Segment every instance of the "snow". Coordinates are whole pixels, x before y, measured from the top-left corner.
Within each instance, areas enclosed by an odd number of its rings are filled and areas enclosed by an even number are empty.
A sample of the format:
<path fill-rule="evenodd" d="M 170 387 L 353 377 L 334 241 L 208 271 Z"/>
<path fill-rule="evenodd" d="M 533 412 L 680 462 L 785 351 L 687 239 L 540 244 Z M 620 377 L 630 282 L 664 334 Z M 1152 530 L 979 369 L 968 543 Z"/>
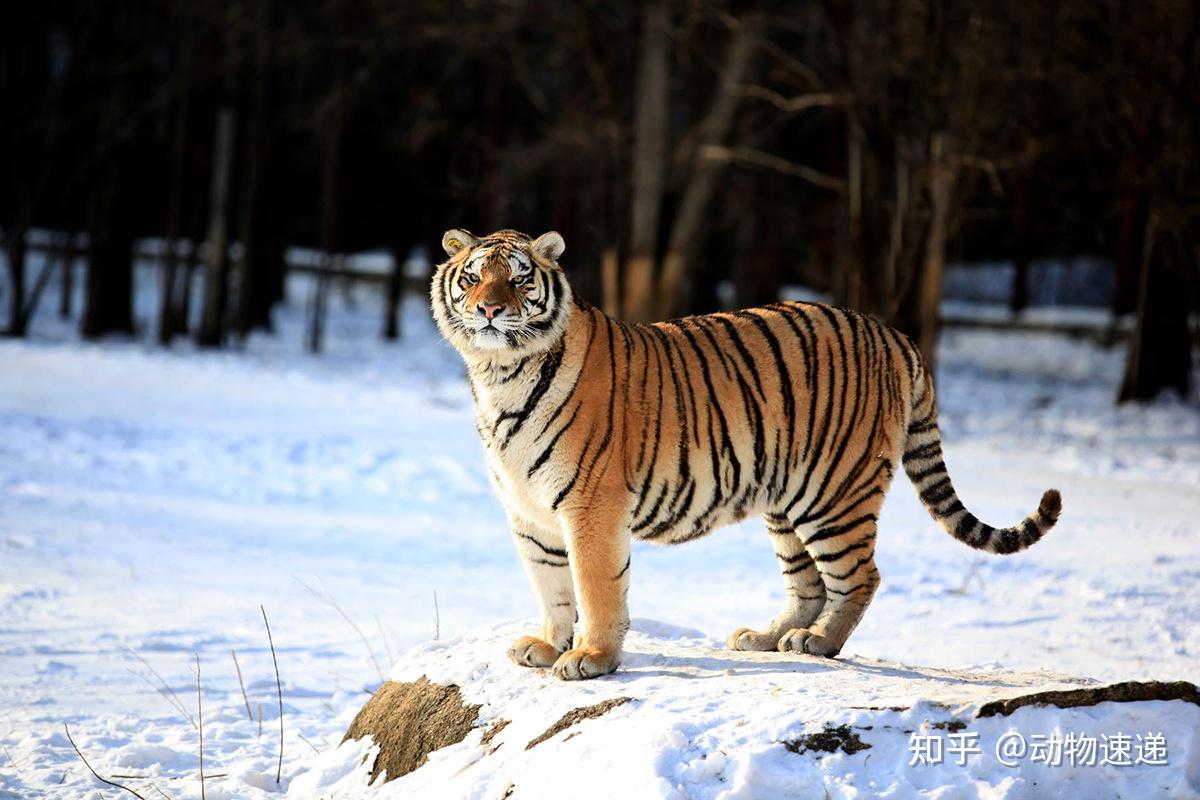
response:
<path fill-rule="evenodd" d="M 1045 672 L 959 671 L 920 667 L 858 656 L 831 661 L 816 657 L 730 652 L 717 640 L 644 620 L 635 620 L 623 669 L 610 679 L 575 685 L 511 664 L 504 655 L 508 644 L 525 629 L 511 623 L 446 642 L 431 642 L 413 649 L 393 668 L 392 679 L 413 681 L 421 676 L 460 687 L 464 703 L 480 705 L 480 726 L 458 744 L 439 751 L 424 768 L 364 791 L 370 761 L 324 785 L 302 784 L 337 796 L 382 798 L 503 797 L 510 786 L 520 798 L 557 798 L 566 784 L 581 798 L 618 797 L 707 798 L 911 797 L 936 789 L 936 796 L 1121 796 L 1190 795 L 1200 788 L 1200 707 L 1182 702 L 1105 703 L 1084 708 L 1025 707 L 1008 717 L 972 718 L 983 701 L 1043 689 L 1078 689 L 1080 680 Z M 1000 740 L 1014 732 L 1061 737 L 1084 730 L 1110 736 L 1129 732 L 1133 762 L 1135 737 L 1162 734 L 1178 764 L 1098 768 L 1079 762 L 1057 766 L 1028 759 L 1006 767 L 995 754 Z M 960 722 L 974 738 L 961 740 L 980 750 L 960 765 L 956 754 L 939 764 L 911 765 L 910 734 L 944 737 L 947 722 Z M 783 744 L 831 726 L 847 725 L 868 748 L 854 753 L 792 752 Z M 571 709 L 620 698 L 632 700 L 530 747 L 551 725 Z M 328 756 L 324 763 L 360 763 L 364 747 L 360 742 Z M 501 719 L 509 723 L 485 746 L 482 733 Z"/>
<path fill-rule="evenodd" d="M 967 506 L 993 524 L 1011 523 L 1030 511 L 1045 487 L 1063 491 L 1065 513 L 1057 529 L 1029 552 L 1006 558 L 976 554 L 939 531 L 901 478 L 884 508 L 877 558 L 884 585 L 837 662 L 717 650 L 729 630 L 770 620 L 782 602 L 782 584 L 760 522 L 750 521 L 677 549 L 635 547 L 630 607 L 639 621 L 624 668 L 612 678 L 570 686 L 505 661 L 508 640 L 534 626 L 536 606 L 486 479 L 461 364 L 436 335 L 421 297 L 406 300 L 400 345 L 378 342 L 382 311 L 377 289 L 335 290 L 324 355 L 302 353 L 306 279 L 294 278 L 274 336 L 255 336 L 239 350 L 201 353 L 183 342 L 166 351 L 150 346 L 158 287 L 154 272 L 139 273 L 139 340 L 84 344 L 52 314 L 53 282 L 28 340 L 0 342 L 0 797 L 113 797 L 86 770 L 66 738 L 63 723 L 95 769 L 151 796 L 200 797 L 194 654 L 200 654 L 205 750 L 208 797 L 400 797 L 434 787 L 451 772 L 463 796 L 499 797 L 512 779 L 520 797 L 537 796 L 535 775 L 547 774 L 546 791 L 634 787 L 626 796 L 732 797 L 821 796 L 1035 797 L 1046 780 L 1076 796 L 1195 796 L 1200 787 L 1196 708 L 1181 703 L 1019 711 L 1011 717 L 970 720 L 970 709 L 996 691 L 1068 680 L 1200 680 L 1200 492 L 1200 419 L 1194 400 L 1167 400 L 1145 407 L 1113 407 L 1124 353 L 1041 333 L 947 332 L 940 349 L 939 401 L 948 463 Z M 423 669 L 461 681 L 465 696 L 516 712 L 496 755 L 480 755 L 477 732 L 402 781 L 367 788 L 360 762 L 370 743 L 337 746 L 351 718 L 384 676 L 410 677 Z M 1165 733 L 1171 748 L 1168 767 L 1000 768 L 993 762 L 908 768 L 905 729 L 939 717 L 938 698 L 954 703 L 985 752 L 1003 732 Z M 794 755 L 777 742 L 828 724 L 851 724 L 872 748 L 852 755 Z M 523 745 L 566 710 L 623 694 L 639 700 L 526 752 Z M 274 673 L 259 604 L 271 619 L 284 695 L 283 769 L 276 785 L 279 725 Z M 253 717 L 248 719 L 230 650 L 236 651 Z M 917 703 L 909 713 L 854 708 Z"/>

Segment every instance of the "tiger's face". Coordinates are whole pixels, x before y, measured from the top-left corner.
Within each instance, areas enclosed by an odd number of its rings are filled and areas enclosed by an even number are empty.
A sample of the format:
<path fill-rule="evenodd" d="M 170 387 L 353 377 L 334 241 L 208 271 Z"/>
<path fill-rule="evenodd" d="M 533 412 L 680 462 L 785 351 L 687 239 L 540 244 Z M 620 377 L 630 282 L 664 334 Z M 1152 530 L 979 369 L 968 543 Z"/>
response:
<path fill-rule="evenodd" d="M 534 240 L 516 231 L 504 230 L 479 238 L 460 228 L 445 232 L 442 245 L 450 259 L 437 267 L 431 289 L 433 314 L 442 333 L 463 355 L 520 356 L 548 349 L 559 339 L 565 329 L 570 307 L 570 289 L 557 260 L 566 246 L 557 232 L 546 233 Z"/>

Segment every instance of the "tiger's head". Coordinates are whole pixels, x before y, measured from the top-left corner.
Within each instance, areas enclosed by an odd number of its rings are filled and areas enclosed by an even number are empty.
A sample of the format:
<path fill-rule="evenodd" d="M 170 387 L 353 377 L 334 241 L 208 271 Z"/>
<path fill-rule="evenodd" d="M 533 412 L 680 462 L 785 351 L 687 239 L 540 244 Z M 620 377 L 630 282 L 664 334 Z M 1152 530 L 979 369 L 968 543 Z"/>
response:
<path fill-rule="evenodd" d="M 571 290 L 557 261 L 566 247 L 560 234 L 551 231 L 534 239 L 513 230 L 502 230 L 479 238 L 464 230 L 454 228 L 445 233 L 441 242 L 449 259 L 437 267 L 430 290 L 434 317 L 443 335 L 465 356 L 520 357 L 549 349 L 563 334 L 570 314 Z"/>

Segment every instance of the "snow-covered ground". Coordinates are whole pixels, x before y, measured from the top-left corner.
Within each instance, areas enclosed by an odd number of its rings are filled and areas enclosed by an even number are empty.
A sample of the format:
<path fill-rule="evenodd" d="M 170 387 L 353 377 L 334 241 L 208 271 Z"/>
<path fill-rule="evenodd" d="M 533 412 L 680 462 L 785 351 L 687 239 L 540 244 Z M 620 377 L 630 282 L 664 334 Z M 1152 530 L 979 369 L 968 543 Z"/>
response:
<path fill-rule="evenodd" d="M 976 714 L 987 701 L 1045 690 L 1080 690 L 1078 680 L 1047 672 L 1017 672 L 978 668 L 948 670 L 855 656 L 828 659 L 731 652 L 698 631 L 635 618 L 623 669 L 608 679 L 577 686 L 510 664 L 501 654 L 522 628 L 508 623 L 453 642 L 432 642 L 408 652 L 392 671 L 396 680 L 415 681 L 424 676 L 440 684 L 460 686 L 463 704 L 479 706 L 477 725 L 461 742 L 431 753 L 427 765 L 373 791 L 364 791 L 372 763 L 370 738 L 321 755 L 293 785 L 310 796 L 369 797 L 373 800 L 438 800 L 449 797 L 548 799 L 562 797 L 564 784 L 578 798 L 668 798 L 672 800 L 805 800 L 809 798 L 933 797 L 1126 798 L 1191 797 L 1200 792 L 1200 706 L 1178 701 L 1110 702 L 1084 707 L 1026 706 L 1009 715 Z M 598 703 L 615 705 L 594 718 L 562 728 L 556 721 Z"/>
<path fill-rule="evenodd" d="M 344 777 L 358 765 L 349 748 L 332 752 L 353 715 L 403 651 L 434 638 L 482 637 L 501 622 L 532 619 L 537 610 L 487 482 L 458 356 L 438 341 L 421 297 L 407 301 L 401 345 L 378 342 L 380 302 L 369 290 L 335 296 L 325 355 L 302 353 L 305 281 L 297 280 L 274 337 L 254 337 L 241 352 L 203 353 L 183 344 L 167 352 L 136 341 L 83 345 L 45 309 L 28 342 L 0 341 L 0 797 L 113 797 L 120 791 L 95 783 L 66 738 L 63 722 L 96 769 L 151 796 L 199 797 L 195 654 L 200 667 L 209 798 L 346 796 Z M 1053 534 L 1027 553 L 1005 558 L 977 554 L 939 531 L 901 478 L 884 508 L 877 556 L 884 584 L 843 654 L 853 664 L 875 660 L 962 672 L 1041 671 L 1097 680 L 1150 679 L 1200 681 L 1200 416 L 1194 403 L 1167 400 L 1147 408 L 1112 406 L 1124 354 L 1045 335 L 950 332 L 941 343 L 940 403 L 948 463 L 964 501 L 985 520 L 1007 524 L 1030 512 L 1045 487 L 1063 491 L 1065 515 Z M 737 626 L 765 624 L 782 602 L 782 585 L 761 523 L 749 521 L 682 548 L 636 548 L 630 601 L 633 615 L 667 621 L 721 639 Z M 270 616 L 285 704 L 282 781 L 274 782 L 279 746 L 274 671 L 259 604 Z M 679 772 L 706 744 L 671 749 L 654 768 L 663 781 L 696 796 Z M 785 690 L 814 679 L 812 666 L 767 654 L 771 674 Z M 1051 719 L 1031 716 L 1026 734 L 1046 734 L 1051 723 L 1114 733 L 1086 710 Z M 143 272 L 138 317 L 153 319 L 154 278 Z M 501 670 L 502 649 L 483 649 L 480 670 Z M 587 698 L 607 689 L 558 687 L 553 696 Z M 231 653 L 236 650 L 253 719 L 248 719 Z M 1178 740 L 1169 754 L 1177 774 L 1188 755 Z M 987 791 L 1021 797 L 1021 787 L 1004 783 Z M 828 768 L 861 770 L 863 754 Z M 522 670 L 531 692 L 548 679 Z M 944 784 L 930 772 L 919 785 L 931 791 Z"/>

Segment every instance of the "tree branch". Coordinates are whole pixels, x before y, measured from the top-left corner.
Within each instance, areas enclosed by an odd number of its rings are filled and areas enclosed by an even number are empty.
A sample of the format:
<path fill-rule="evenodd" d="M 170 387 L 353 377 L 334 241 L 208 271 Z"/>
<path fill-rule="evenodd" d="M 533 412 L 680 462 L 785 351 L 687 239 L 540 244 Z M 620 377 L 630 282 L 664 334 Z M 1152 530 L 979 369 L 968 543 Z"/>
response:
<path fill-rule="evenodd" d="M 799 164 L 763 151 L 746 147 L 727 147 L 709 144 L 700 146 L 699 157 L 704 160 L 742 163 L 760 167 L 801 179 L 821 188 L 840 194 L 845 194 L 847 190 L 846 181 L 807 166 Z"/>

